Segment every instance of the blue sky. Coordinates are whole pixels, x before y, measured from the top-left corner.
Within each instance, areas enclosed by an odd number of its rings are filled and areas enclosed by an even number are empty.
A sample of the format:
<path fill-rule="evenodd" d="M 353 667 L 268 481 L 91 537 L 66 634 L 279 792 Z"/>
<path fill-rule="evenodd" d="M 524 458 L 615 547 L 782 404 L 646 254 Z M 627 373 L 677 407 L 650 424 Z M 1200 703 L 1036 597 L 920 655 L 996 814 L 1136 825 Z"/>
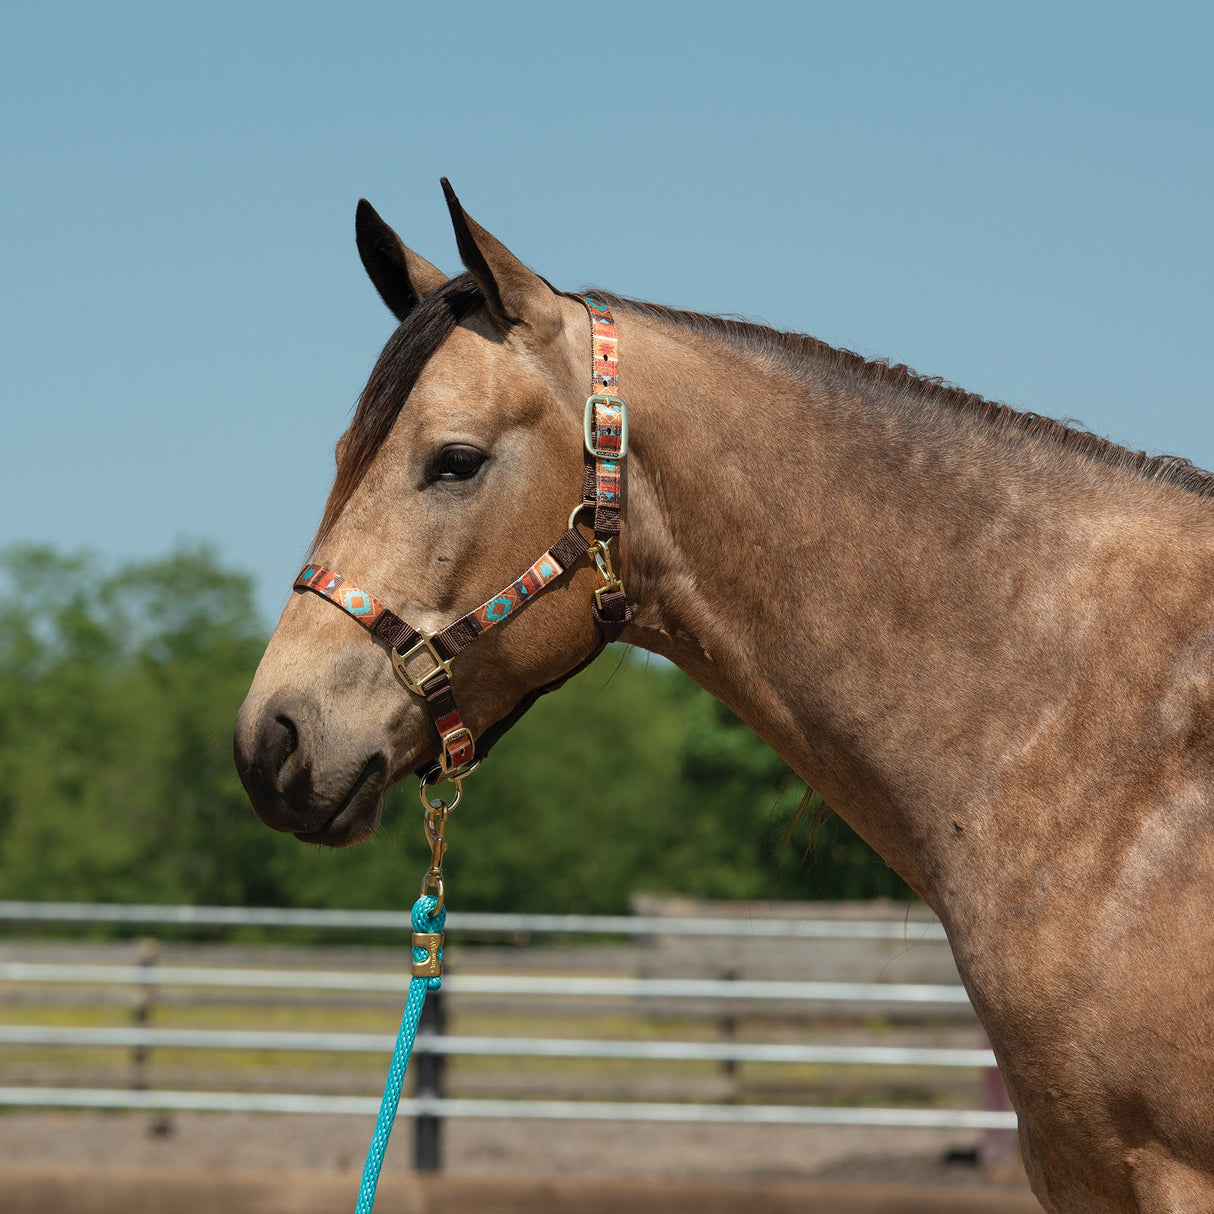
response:
<path fill-rule="evenodd" d="M 0 544 L 19 539 L 95 549 L 109 561 L 164 553 L 178 540 L 205 540 L 256 577 L 267 623 L 283 602 L 332 477 L 332 445 L 393 322 L 362 274 L 353 243 L 353 205 L 365 194 L 413 247 L 450 272 L 459 267 L 437 180 L 448 174 L 469 212 L 560 287 L 593 283 L 678 306 L 737 313 L 903 362 L 1019 407 L 1076 419 L 1122 442 L 1214 464 L 1208 361 L 1214 327 L 1212 6 L 909 4 L 498 4 L 9 4 L 0 16 L 0 427 L 6 466 L 0 489 Z"/>

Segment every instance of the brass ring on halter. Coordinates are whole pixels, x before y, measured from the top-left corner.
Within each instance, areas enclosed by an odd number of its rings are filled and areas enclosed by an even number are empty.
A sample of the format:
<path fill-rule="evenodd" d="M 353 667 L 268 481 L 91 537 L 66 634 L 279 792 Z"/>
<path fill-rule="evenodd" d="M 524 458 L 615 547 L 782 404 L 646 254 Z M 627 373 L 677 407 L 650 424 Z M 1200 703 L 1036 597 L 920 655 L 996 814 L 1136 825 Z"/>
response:
<path fill-rule="evenodd" d="M 597 503 L 593 502 L 584 501 L 575 506 L 569 517 L 568 524 L 568 529 L 573 530 L 575 521 L 579 513 L 585 509 L 595 509 Z"/>
<path fill-rule="evenodd" d="M 423 806 L 427 811 L 434 810 L 441 811 L 444 817 L 452 812 L 458 804 L 462 796 L 462 777 L 452 777 L 448 782 L 454 785 L 455 791 L 454 797 L 448 802 L 439 797 L 432 799 L 427 798 L 426 791 L 429 786 L 424 780 L 419 785 L 419 797 Z"/>

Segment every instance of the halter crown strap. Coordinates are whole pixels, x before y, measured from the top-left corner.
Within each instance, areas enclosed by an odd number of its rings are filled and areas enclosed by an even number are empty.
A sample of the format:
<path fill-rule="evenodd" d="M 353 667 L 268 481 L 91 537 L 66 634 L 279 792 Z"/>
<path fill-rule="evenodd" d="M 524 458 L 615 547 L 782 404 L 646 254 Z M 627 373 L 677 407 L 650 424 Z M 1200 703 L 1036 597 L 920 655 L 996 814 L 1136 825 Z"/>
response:
<path fill-rule="evenodd" d="M 628 408 L 618 394 L 619 342 L 615 323 L 607 305 L 590 295 L 582 298 L 591 321 L 593 392 L 586 402 L 584 422 L 585 465 L 583 483 L 583 505 L 593 507 L 595 539 L 606 555 L 609 542 L 620 534 L 623 497 L 623 465 L 628 449 Z M 631 617 L 630 604 L 608 561 L 598 565 L 606 580 L 604 587 L 597 591 L 592 611 L 605 643 L 616 640 Z"/>
<path fill-rule="evenodd" d="M 627 451 L 627 408 L 618 395 L 618 336 L 611 313 L 605 304 L 588 295 L 582 299 L 591 319 L 593 392 L 586 402 L 584 433 L 586 452 L 592 458 L 587 461 L 583 499 L 595 507 L 595 538 L 615 536 L 620 533 L 621 479 L 621 462 Z"/>
<path fill-rule="evenodd" d="M 514 582 L 438 633 L 415 628 L 361 588 L 321 564 L 307 564 L 294 581 L 294 589 L 314 592 L 344 611 L 390 649 L 394 669 L 411 692 L 425 698 L 442 744 L 440 761 L 421 772 L 424 782 L 466 774 L 477 763 L 476 744 L 456 705 L 450 682 L 450 665 L 455 656 L 481 634 L 500 623 L 530 601 L 590 551 L 605 581 L 595 593 L 592 611 L 602 639 L 594 651 L 573 673 L 590 663 L 608 641 L 615 640 L 632 616 L 630 606 L 612 567 L 609 544 L 620 533 L 623 492 L 622 466 L 628 444 L 627 407 L 618 396 L 618 335 L 608 307 L 592 297 L 584 297 L 592 332 L 592 394 L 586 402 L 584 424 L 584 469 L 582 500 L 570 521 L 570 528 Z M 563 684 L 569 674 L 528 694 L 517 708 L 483 735 L 479 758 L 543 694 Z M 584 537 L 572 524 L 582 508 L 594 509 L 594 543 Z"/>

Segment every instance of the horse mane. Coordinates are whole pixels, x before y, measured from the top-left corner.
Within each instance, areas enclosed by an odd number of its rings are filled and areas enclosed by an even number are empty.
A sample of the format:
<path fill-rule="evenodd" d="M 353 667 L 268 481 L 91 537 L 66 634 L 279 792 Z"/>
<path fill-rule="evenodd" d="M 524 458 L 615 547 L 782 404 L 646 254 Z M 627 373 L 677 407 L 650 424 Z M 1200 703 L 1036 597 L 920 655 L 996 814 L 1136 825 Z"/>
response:
<path fill-rule="evenodd" d="M 972 394 L 940 377 L 924 376 L 904 364 L 891 364 L 887 358 L 870 359 L 845 348 L 834 347 L 812 336 L 781 331 L 741 319 L 680 310 L 591 288 L 588 292 L 622 313 L 630 313 L 725 342 L 748 353 L 762 357 L 776 356 L 798 369 L 811 359 L 816 371 L 826 371 L 876 385 L 913 400 L 935 402 L 959 414 L 1012 434 L 1041 439 L 1061 449 L 1160 484 L 1176 487 L 1203 497 L 1214 497 L 1214 474 L 1179 456 L 1152 454 L 1123 447 L 1073 422 L 1061 421 Z"/>
<path fill-rule="evenodd" d="M 892 364 L 886 359 L 871 359 L 804 334 L 780 331 L 741 319 L 679 310 L 597 289 L 587 291 L 623 314 L 637 315 L 727 343 L 752 355 L 778 358 L 804 374 L 810 360 L 816 373 L 824 371 L 876 385 L 913 400 L 933 402 L 1009 433 L 1042 439 L 1056 447 L 1155 482 L 1176 487 L 1203 497 L 1214 497 L 1214 475 L 1182 457 L 1133 451 L 1080 427 L 969 393 L 941 378 L 921 375 L 904 364 Z M 357 403 L 326 506 L 310 550 L 314 554 L 371 465 L 426 364 L 459 323 L 485 302 L 483 294 L 469 273 L 451 279 L 416 306 L 389 338 Z M 581 300 L 582 293 L 566 295 Z"/>

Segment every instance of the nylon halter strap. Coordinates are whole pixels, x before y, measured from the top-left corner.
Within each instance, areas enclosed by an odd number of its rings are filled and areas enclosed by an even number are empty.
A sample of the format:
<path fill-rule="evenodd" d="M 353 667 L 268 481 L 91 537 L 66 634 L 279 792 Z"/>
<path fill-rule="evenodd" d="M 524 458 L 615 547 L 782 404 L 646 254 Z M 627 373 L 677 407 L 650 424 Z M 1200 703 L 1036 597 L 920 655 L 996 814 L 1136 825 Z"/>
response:
<path fill-rule="evenodd" d="M 610 312 L 604 303 L 587 296 L 583 300 L 591 320 L 593 392 L 586 402 L 584 417 L 584 469 L 582 499 L 571 513 L 568 530 L 514 582 L 438 633 L 415 628 L 369 594 L 338 573 L 317 564 L 306 565 L 294 581 L 294 590 L 312 591 L 342 609 L 389 649 L 394 669 L 409 691 L 425 700 L 441 741 L 440 760 L 421 769 L 423 784 L 466 775 L 535 700 L 590 663 L 608 642 L 616 639 L 631 617 L 631 608 L 611 563 L 610 542 L 620 534 L 623 497 L 623 466 L 628 444 L 627 407 L 618 396 L 618 335 Z M 602 639 L 591 655 L 569 674 L 529 694 L 512 713 L 485 732 L 479 754 L 474 737 L 462 719 L 451 688 L 451 664 L 456 655 L 487 630 L 503 622 L 561 576 L 589 552 L 603 577 L 591 609 Z M 594 541 L 587 539 L 573 524 L 584 509 L 593 509 Z"/>

